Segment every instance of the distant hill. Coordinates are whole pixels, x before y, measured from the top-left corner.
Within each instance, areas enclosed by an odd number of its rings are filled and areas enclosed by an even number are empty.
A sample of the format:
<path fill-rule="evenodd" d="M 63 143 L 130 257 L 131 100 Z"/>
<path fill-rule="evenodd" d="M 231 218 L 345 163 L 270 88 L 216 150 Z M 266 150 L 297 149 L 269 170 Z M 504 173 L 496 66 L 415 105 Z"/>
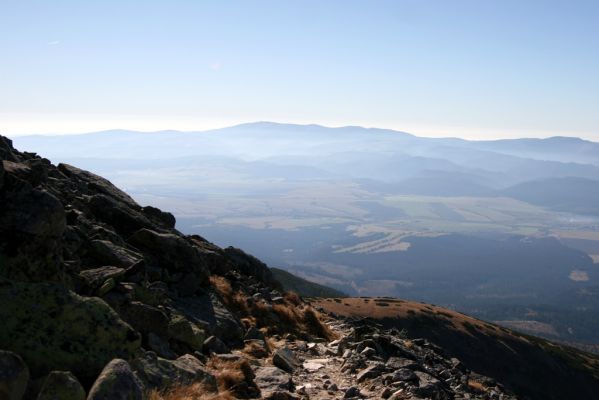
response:
<path fill-rule="evenodd" d="M 270 268 L 276 280 L 281 283 L 285 290 L 293 291 L 304 297 L 344 297 L 346 294 L 335 289 L 306 280 L 279 268 Z"/>
<path fill-rule="evenodd" d="M 599 180 L 594 180 L 577 177 L 563 177 L 531 181 L 518 184 L 510 187 L 500 192 L 504 195 L 533 204 L 556 210 L 578 214 L 595 215 L 599 215 Z"/>

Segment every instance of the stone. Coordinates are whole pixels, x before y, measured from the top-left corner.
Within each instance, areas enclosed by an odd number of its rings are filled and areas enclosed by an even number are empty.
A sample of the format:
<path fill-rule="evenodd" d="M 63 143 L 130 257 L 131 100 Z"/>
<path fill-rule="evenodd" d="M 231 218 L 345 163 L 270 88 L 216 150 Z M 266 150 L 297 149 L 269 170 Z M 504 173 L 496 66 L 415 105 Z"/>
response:
<path fill-rule="evenodd" d="M 47 283 L 34 283 L 0 282 L 0 320 L 4 323 L 0 332 L 0 343 L 21 355 L 34 377 L 41 377 L 54 370 L 66 370 L 75 371 L 78 378 L 93 380 L 112 358 L 130 358 L 140 349 L 141 341 L 139 334 L 123 321 L 119 317 L 103 300 L 93 297 L 82 297 L 59 285 Z"/>
<path fill-rule="evenodd" d="M 255 371 L 255 376 L 254 380 L 256 384 L 261 391 L 266 391 L 289 390 L 293 390 L 294 385 L 290 374 L 289 374 L 277 367 L 258 367 Z"/>
<path fill-rule="evenodd" d="M 230 349 L 218 338 L 215 336 L 209 336 L 204 342 L 202 347 L 204 354 L 223 354 L 230 353 Z"/>
<path fill-rule="evenodd" d="M 358 387 L 352 386 L 347 389 L 343 397 L 345 399 L 349 399 L 354 398 L 362 396 L 361 395 L 360 389 Z"/>
<path fill-rule="evenodd" d="M 189 354 L 183 356 L 173 361 L 157 357 L 155 353 L 146 351 L 143 355 L 131 361 L 131 366 L 137 375 L 144 384 L 147 389 L 156 389 L 163 390 L 174 385 L 188 385 L 197 382 L 201 382 L 208 388 L 212 390 L 216 389 L 216 380 L 214 376 L 208 372 L 204 365 L 195 357 Z"/>
<path fill-rule="evenodd" d="M 86 396 L 85 390 L 75 376 L 69 371 L 52 371 L 45 379 L 39 394 L 38 395 L 37 400 L 85 400 Z"/>
<path fill-rule="evenodd" d="M 142 259 L 140 254 L 126 248 L 113 243 L 107 240 L 92 240 L 90 244 L 88 258 L 91 259 L 91 263 L 96 266 L 109 265 L 125 268 L 129 267 Z"/>
<path fill-rule="evenodd" d="M 414 371 L 418 378 L 418 387 L 413 389 L 413 393 L 418 396 L 427 398 L 431 398 L 434 400 L 444 400 L 449 398 L 445 392 L 443 385 L 439 380 L 432 376 L 426 373 L 418 371 Z"/>
<path fill-rule="evenodd" d="M 214 293 L 207 293 L 203 292 L 193 296 L 183 297 L 179 297 L 176 301 L 175 306 L 189 321 L 205 328 L 206 332 L 208 336 L 216 336 L 229 346 L 239 346 L 243 344 L 243 339 L 245 331 L 241 322 L 237 316 L 227 309 L 218 295 Z"/>
<path fill-rule="evenodd" d="M 419 379 L 417 375 L 411 370 L 406 368 L 402 368 L 400 369 L 395 371 L 392 375 L 392 380 L 393 382 L 404 381 L 418 381 Z"/>
<path fill-rule="evenodd" d="M 92 173 L 67 164 L 62 163 L 57 165 L 57 169 L 67 177 L 71 178 L 74 181 L 78 181 L 84 183 L 88 188 L 93 190 L 97 193 L 101 193 L 110 197 L 125 205 L 134 209 L 139 208 L 139 205 L 126 193 L 119 189 L 106 179 L 102 177 Z"/>
<path fill-rule="evenodd" d="M 22 397 L 26 390 L 29 378 L 29 371 L 27 366 L 19 355 L 9 351 L 0 350 L 0 399 L 13 400 L 21 400 Z"/>
<path fill-rule="evenodd" d="M 53 195 L 44 190 L 37 189 L 5 172 L 3 190 L 0 194 L 0 266 L 0 277 L 18 281 L 40 282 L 44 281 L 63 282 L 65 278 L 65 273 L 62 261 L 62 236 L 66 228 L 66 216 L 61 202 Z"/>
<path fill-rule="evenodd" d="M 123 305 L 119 308 L 118 312 L 122 319 L 133 327 L 137 331 L 141 333 L 145 338 L 151 332 L 163 339 L 168 339 L 169 335 L 169 319 L 163 311 L 156 307 L 151 306 L 138 301 L 133 301 Z"/>
<path fill-rule="evenodd" d="M 379 365 L 372 365 L 364 369 L 357 374 L 356 378 L 358 382 L 362 382 L 368 379 L 373 379 L 379 377 L 381 374 L 381 369 Z"/>
<path fill-rule="evenodd" d="M 308 371 L 311 372 L 315 372 L 325 367 L 329 360 L 327 359 L 315 359 L 311 360 L 307 360 L 303 362 L 303 368 Z"/>
<path fill-rule="evenodd" d="M 286 347 L 275 350 L 272 359 L 273 365 L 274 365 L 288 372 L 292 372 L 301 365 L 301 364 L 292 350 Z"/>
<path fill-rule="evenodd" d="M 88 395 L 87 400 L 143 400 L 143 389 L 142 384 L 131 369 L 127 361 L 120 359 L 115 359 L 108 363 L 94 383 Z"/>
<path fill-rule="evenodd" d="M 374 348 L 368 347 L 366 347 L 359 353 L 363 356 L 367 358 L 369 358 L 376 355 L 377 353 L 377 352 Z"/>
<path fill-rule="evenodd" d="M 83 279 L 85 292 L 91 294 L 99 291 L 99 290 L 108 280 L 113 279 L 113 284 L 117 282 L 115 280 L 124 275 L 126 269 L 112 266 L 102 266 L 102 267 L 81 271 L 78 275 Z"/>
<path fill-rule="evenodd" d="M 146 206 L 142 208 L 142 212 L 152 221 L 160 225 L 165 228 L 170 229 L 175 228 L 176 220 L 172 213 L 166 212 L 154 207 L 150 206 Z"/>
<path fill-rule="evenodd" d="M 265 341 L 266 340 L 264 335 L 260 330 L 253 326 L 247 330 L 247 331 L 244 336 L 244 340 L 250 340 L 254 339 L 261 340 Z"/>
<path fill-rule="evenodd" d="M 168 359 L 172 359 L 176 358 L 176 354 L 171 350 L 168 342 L 164 340 L 160 337 L 152 332 L 149 332 L 147 338 L 147 344 L 150 350 L 154 351 L 161 357 Z"/>
<path fill-rule="evenodd" d="M 94 194 L 86 198 L 86 202 L 87 208 L 91 211 L 94 218 L 101 222 L 109 225 L 114 229 L 117 234 L 127 237 L 140 229 L 153 227 L 152 223 L 138 210 L 137 205 L 135 207 L 119 201 L 113 197 L 103 194 Z"/>
<path fill-rule="evenodd" d="M 172 315 L 168 325 L 168 333 L 170 337 L 188 346 L 193 350 L 202 350 L 203 345 L 205 338 L 205 332 L 196 325 L 188 320 L 182 315 L 175 314 Z"/>
<path fill-rule="evenodd" d="M 199 285 L 203 285 L 207 283 L 210 272 L 206 261 L 201 252 L 188 241 L 178 235 L 170 233 L 159 233 L 149 229 L 140 229 L 133 234 L 128 240 L 131 245 L 140 250 L 146 255 L 150 255 L 155 263 L 160 267 L 175 272 L 194 272 Z"/>
<path fill-rule="evenodd" d="M 409 359 L 396 357 L 391 357 L 387 360 L 386 365 L 386 367 L 391 370 L 395 370 L 403 368 L 416 369 L 418 368 L 418 364 L 414 361 Z"/>

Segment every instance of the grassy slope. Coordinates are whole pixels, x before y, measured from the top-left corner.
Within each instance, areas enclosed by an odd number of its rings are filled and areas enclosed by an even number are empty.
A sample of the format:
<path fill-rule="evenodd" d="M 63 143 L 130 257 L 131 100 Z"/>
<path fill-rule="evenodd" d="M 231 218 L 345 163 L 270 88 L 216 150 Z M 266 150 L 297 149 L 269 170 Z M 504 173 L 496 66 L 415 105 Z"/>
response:
<path fill-rule="evenodd" d="M 599 391 L 599 357 L 564 345 L 556 344 L 540 338 L 522 334 L 452 311 L 431 305 L 388 298 L 347 298 L 343 299 L 321 299 L 313 301 L 313 305 L 342 316 L 361 318 L 371 317 L 386 326 L 393 326 L 407 330 L 409 338 L 423 337 L 442 347 L 448 354 L 461 360 L 469 368 L 477 372 L 493 377 L 523 398 L 540 399 L 596 398 Z"/>
<path fill-rule="evenodd" d="M 332 288 L 309 281 L 299 277 L 279 268 L 270 268 L 276 280 L 282 284 L 285 290 L 295 292 L 304 297 L 335 297 L 346 296 L 346 294 Z"/>

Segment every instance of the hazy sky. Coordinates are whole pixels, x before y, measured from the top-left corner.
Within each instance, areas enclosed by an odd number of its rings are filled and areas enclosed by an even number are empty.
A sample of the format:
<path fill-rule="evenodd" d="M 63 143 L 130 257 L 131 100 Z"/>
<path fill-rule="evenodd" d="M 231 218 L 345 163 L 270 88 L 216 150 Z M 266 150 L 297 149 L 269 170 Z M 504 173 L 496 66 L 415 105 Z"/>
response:
<path fill-rule="evenodd" d="M 572 135 L 599 140 L 599 1 L 462 0 L 360 1 L 111 1 L 55 1 L 0 0 L 0 133 L 82 132 L 112 128 L 199 130 L 259 120 L 334 125 L 359 125 L 392 128 L 429 136 L 494 137 Z"/>

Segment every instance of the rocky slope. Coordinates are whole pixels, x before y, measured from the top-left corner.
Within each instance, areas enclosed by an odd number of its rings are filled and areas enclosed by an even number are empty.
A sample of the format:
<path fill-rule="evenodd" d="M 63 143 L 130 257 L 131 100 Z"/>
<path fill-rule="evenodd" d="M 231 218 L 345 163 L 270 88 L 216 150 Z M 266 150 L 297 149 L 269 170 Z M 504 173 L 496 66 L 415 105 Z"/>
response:
<path fill-rule="evenodd" d="M 257 398 L 274 399 L 326 398 L 461 399 L 513 399 L 501 385 L 472 371 L 477 369 L 446 354 L 430 340 L 409 338 L 397 330 L 320 314 L 298 296 L 284 291 L 265 264 L 236 248 L 219 248 L 196 235 L 186 236 L 176 230 L 174 216 L 152 207 L 143 207 L 105 179 L 64 163 L 56 166 L 35 154 L 16 151 L 9 140 L 0 136 L 0 369 L 0 399 L 78 400 L 123 399 L 146 399 L 157 400 Z"/>

